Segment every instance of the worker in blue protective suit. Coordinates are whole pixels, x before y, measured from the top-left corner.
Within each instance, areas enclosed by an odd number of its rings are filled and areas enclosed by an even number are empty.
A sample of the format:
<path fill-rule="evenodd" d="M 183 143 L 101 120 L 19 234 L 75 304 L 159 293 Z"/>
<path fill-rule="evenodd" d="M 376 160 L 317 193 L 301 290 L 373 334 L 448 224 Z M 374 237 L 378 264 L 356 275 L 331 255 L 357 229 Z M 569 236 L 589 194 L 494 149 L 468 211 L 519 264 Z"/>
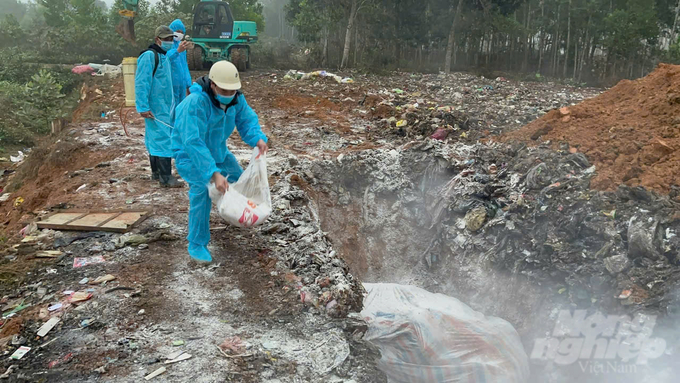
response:
<path fill-rule="evenodd" d="M 171 61 L 173 90 L 176 106 L 184 100 L 188 94 L 188 89 L 192 84 L 192 80 L 189 69 L 187 59 L 187 51 L 183 51 L 178 54 L 177 58 Z M 178 49 L 183 41 L 186 29 L 183 23 L 180 19 L 176 19 L 170 24 L 169 28 L 175 32 L 173 49 Z"/>
<path fill-rule="evenodd" d="M 197 261 L 210 262 L 212 258 L 207 246 L 210 239 L 209 225 L 211 206 L 207 185 L 212 181 L 220 192 L 225 193 L 231 183 L 237 182 L 243 171 L 233 154 L 228 150 L 226 142 L 236 127 L 243 141 L 252 147 L 258 147 L 261 153 L 267 153 L 267 138 L 262 131 L 257 116 L 247 103 L 244 96 L 240 91 L 241 85 L 239 74 L 235 66 L 227 61 L 220 61 L 212 66 L 209 75 L 198 79 L 190 89 L 191 94 L 177 107 L 175 127 L 172 133 L 172 147 L 178 173 L 190 184 L 189 197 L 190 202 L 188 236 L 188 254 Z"/>
<path fill-rule="evenodd" d="M 171 135 L 173 129 L 174 119 L 175 99 L 173 93 L 171 62 L 178 57 L 178 54 L 184 51 L 188 45 L 180 45 L 177 49 L 173 48 L 174 33 L 168 26 L 161 26 L 156 29 L 155 42 L 146 50 L 141 53 L 137 61 L 137 68 L 135 78 L 135 89 L 136 109 L 145 120 L 145 144 L 149 153 L 153 180 L 159 180 L 162 187 L 181 187 L 182 185 L 177 179 L 172 176 L 172 162 Z"/>

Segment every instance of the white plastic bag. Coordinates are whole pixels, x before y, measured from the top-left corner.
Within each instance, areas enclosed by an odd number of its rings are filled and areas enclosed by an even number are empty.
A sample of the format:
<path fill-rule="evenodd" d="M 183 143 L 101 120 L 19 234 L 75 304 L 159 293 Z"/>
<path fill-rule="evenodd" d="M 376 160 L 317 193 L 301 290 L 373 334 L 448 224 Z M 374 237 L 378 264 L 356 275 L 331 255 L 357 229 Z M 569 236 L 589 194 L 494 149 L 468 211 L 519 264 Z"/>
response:
<path fill-rule="evenodd" d="M 262 224 L 271 213 L 272 207 L 266 165 L 266 154 L 259 155 L 259 148 L 254 148 L 249 165 L 236 183 L 229 185 L 229 190 L 223 195 L 218 191 L 213 182 L 209 186 L 209 194 L 212 201 L 217 207 L 219 215 L 230 224 L 241 227 L 252 227 Z"/>
<path fill-rule="evenodd" d="M 499 318 L 484 316 L 456 299 L 442 294 L 435 294 L 414 286 L 383 283 L 367 284 L 363 286 L 368 292 L 361 315 L 368 321 L 368 330 L 364 338 L 378 347 L 382 354 L 379 367 L 387 376 L 390 383 L 442 383 L 446 382 L 477 383 L 525 383 L 529 377 L 529 363 L 519 336 L 511 324 Z"/>

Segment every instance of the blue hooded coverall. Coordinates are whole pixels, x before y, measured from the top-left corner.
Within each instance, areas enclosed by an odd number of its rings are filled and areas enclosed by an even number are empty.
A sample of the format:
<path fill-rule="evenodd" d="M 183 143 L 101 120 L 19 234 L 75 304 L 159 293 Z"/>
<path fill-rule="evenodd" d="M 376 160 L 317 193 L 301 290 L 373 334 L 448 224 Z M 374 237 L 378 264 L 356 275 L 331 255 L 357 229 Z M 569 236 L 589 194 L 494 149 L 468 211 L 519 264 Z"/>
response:
<path fill-rule="evenodd" d="M 186 98 L 186 90 L 192 85 L 192 81 L 187 60 L 187 52 L 185 51 L 177 54 L 177 58 L 171 61 L 172 67 L 172 76 L 173 90 L 176 106 Z M 169 26 L 172 31 L 180 30 L 186 35 L 186 29 L 183 23 L 180 19 L 176 19 Z M 178 49 L 180 42 L 174 40 L 174 50 Z"/>
<path fill-rule="evenodd" d="M 172 135 L 172 147 L 178 173 L 190 185 L 189 196 L 190 201 L 188 239 L 191 245 L 207 246 L 210 240 L 209 222 L 211 209 L 211 202 L 208 191 L 208 185 L 214 173 L 219 172 L 231 183 L 237 182 L 243 171 L 234 155 L 228 150 L 226 142 L 236 127 L 243 142 L 254 148 L 261 139 L 267 142 L 267 138 L 262 131 L 257 116 L 247 103 L 244 96 L 240 92 L 224 110 L 214 97 L 208 76 L 204 76 L 190 87 L 191 94 L 176 108 L 177 117 Z"/>
<path fill-rule="evenodd" d="M 171 158 L 173 154 L 170 143 L 173 123 L 174 123 L 174 106 L 173 85 L 171 75 L 171 62 L 177 55 L 176 48 L 165 54 L 159 53 L 159 62 L 154 76 L 155 54 L 153 47 L 141 54 L 137 61 L 137 67 L 135 79 L 135 90 L 136 110 L 140 113 L 151 111 L 156 119 L 145 118 L 145 144 L 148 151 L 151 156 Z"/>

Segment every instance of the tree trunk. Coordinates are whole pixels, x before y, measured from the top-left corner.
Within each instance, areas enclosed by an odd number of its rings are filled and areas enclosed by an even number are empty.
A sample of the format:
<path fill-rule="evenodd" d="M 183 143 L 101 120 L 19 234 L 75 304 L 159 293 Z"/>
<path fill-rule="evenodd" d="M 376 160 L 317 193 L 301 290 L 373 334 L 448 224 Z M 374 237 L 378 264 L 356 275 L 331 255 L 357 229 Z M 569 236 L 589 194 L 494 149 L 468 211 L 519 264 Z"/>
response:
<path fill-rule="evenodd" d="M 592 19 L 592 15 L 589 14 L 589 15 L 584 43 L 583 50 L 580 60 L 579 70 L 578 75 L 578 82 L 580 83 L 581 81 L 583 68 L 585 64 L 586 58 L 588 54 L 589 45 L 590 41 L 589 30 L 590 32 L 590 24 Z"/>
<path fill-rule="evenodd" d="M 572 0 L 569 0 L 568 7 L 568 32 L 566 45 L 565 52 L 565 59 L 563 73 L 563 78 L 567 78 L 567 72 L 569 60 L 569 51 L 571 40 L 570 42 L 571 36 L 571 10 Z"/>
<path fill-rule="evenodd" d="M 354 48 L 355 46 L 354 53 L 354 67 L 357 67 L 358 45 L 359 46 L 358 30 L 358 26 L 355 19 L 354 30 L 353 34 L 354 32 L 355 43 Z"/>
<path fill-rule="evenodd" d="M 342 59 L 340 67 L 341 69 L 346 67 L 349 61 L 349 57 L 351 44 L 351 37 L 354 24 L 358 9 L 358 0 L 352 0 L 352 4 L 345 35 L 345 40 Z"/>
<path fill-rule="evenodd" d="M 323 44 L 322 57 L 322 61 L 321 65 L 322 67 L 326 67 L 328 60 L 328 48 L 329 32 L 328 27 L 324 27 L 323 38 Z"/>
<path fill-rule="evenodd" d="M 561 38 L 559 26 L 560 15 L 561 5 L 562 4 L 558 3 L 557 10 L 557 16 L 555 26 L 555 33 L 553 47 L 553 56 L 551 74 L 556 77 L 559 66 L 559 62 L 558 58 L 559 48 L 561 42 Z"/>
<path fill-rule="evenodd" d="M 543 58 L 544 54 L 545 44 L 545 6 L 545 0 L 541 0 L 540 4 L 541 8 L 541 30 L 540 34 L 539 55 L 539 61 L 537 73 L 542 73 Z"/>
<path fill-rule="evenodd" d="M 677 42 L 677 28 L 678 18 L 680 15 L 680 0 L 678 0 L 678 2 L 675 11 L 675 16 L 673 26 L 671 33 L 671 39 L 670 43 L 671 45 Z"/>
<path fill-rule="evenodd" d="M 580 39 L 580 37 L 576 37 L 575 42 L 574 48 L 575 52 L 574 53 L 574 65 L 572 79 L 575 79 L 576 77 L 578 66 L 578 60 L 579 56 L 578 53 L 579 49 L 578 47 Z"/>
<path fill-rule="evenodd" d="M 461 11 L 462 11 L 463 0 L 459 0 L 457 6 L 453 19 L 450 32 L 448 39 L 446 52 L 445 63 L 445 73 L 450 73 L 451 69 L 451 62 L 454 44 L 455 34 L 455 30 L 459 20 Z"/>

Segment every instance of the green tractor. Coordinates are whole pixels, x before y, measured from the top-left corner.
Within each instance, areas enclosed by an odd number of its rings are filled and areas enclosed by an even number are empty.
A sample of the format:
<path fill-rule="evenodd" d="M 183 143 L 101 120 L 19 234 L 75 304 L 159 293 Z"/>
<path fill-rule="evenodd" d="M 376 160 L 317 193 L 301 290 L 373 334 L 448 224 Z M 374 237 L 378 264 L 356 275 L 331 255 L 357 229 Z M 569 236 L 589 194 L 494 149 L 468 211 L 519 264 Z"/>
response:
<path fill-rule="evenodd" d="M 235 21 L 228 2 L 224 1 L 202 0 L 195 6 L 193 28 L 191 32 L 191 40 L 194 44 L 194 48 L 187 50 L 187 59 L 190 70 L 201 70 L 221 60 L 228 60 L 235 64 L 239 71 L 244 71 L 250 68 L 251 58 L 250 45 L 258 40 L 256 23 L 249 21 Z"/>

